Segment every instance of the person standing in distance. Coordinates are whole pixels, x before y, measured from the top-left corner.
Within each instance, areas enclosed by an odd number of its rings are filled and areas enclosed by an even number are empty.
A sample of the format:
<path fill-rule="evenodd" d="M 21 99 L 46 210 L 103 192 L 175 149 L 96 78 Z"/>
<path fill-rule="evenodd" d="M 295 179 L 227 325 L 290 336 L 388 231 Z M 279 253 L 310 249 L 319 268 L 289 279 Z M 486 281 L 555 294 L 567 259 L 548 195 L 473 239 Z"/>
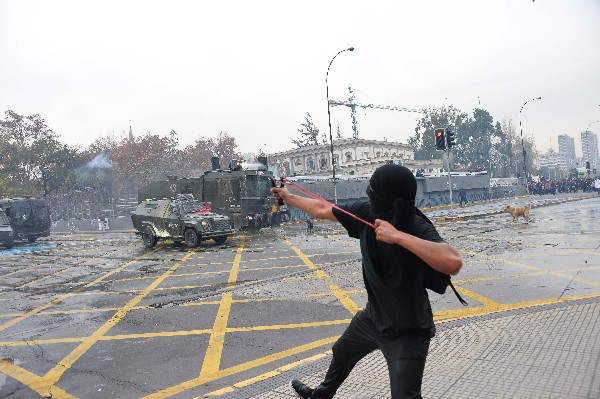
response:
<path fill-rule="evenodd" d="M 292 194 L 284 187 L 272 188 L 273 196 L 318 218 L 340 222 L 351 237 L 360 239 L 363 278 L 368 297 L 368 301 L 363 311 L 357 312 L 344 333 L 332 347 L 333 356 L 327 373 L 322 383 L 314 389 L 297 380 L 291 380 L 291 387 L 298 396 L 307 399 L 332 398 L 358 361 L 375 349 L 381 349 L 388 366 L 392 399 L 421 398 L 421 386 L 430 340 L 436 333 L 431 307 L 424 284 L 424 272 L 427 264 L 437 271 L 456 276 L 462 266 L 462 260 L 457 250 L 442 239 L 429 219 L 414 205 L 417 186 L 415 177 L 409 169 L 399 165 L 387 164 L 376 169 L 371 178 L 367 190 L 368 200 L 359 200 L 339 207 L 346 211 L 373 224 L 375 229 L 324 202 Z"/>

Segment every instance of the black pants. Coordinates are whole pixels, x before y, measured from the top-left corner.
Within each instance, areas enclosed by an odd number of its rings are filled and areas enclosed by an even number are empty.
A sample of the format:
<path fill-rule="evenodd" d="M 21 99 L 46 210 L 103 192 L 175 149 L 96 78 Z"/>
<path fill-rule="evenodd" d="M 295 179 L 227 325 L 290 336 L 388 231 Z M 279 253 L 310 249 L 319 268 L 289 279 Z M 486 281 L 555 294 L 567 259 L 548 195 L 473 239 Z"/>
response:
<path fill-rule="evenodd" d="M 376 349 L 380 349 L 387 362 L 390 381 L 392 399 L 411 398 L 421 398 L 421 385 L 430 339 L 424 336 L 412 335 L 406 335 L 391 337 L 380 334 L 369 318 L 365 315 L 363 311 L 359 311 L 354 317 L 344 333 L 333 346 L 333 358 L 323 382 L 315 390 L 316 398 L 332 398 L 358 361 L 368 354 Z M 358 391 L 356 397 L 362 397 Z"/>

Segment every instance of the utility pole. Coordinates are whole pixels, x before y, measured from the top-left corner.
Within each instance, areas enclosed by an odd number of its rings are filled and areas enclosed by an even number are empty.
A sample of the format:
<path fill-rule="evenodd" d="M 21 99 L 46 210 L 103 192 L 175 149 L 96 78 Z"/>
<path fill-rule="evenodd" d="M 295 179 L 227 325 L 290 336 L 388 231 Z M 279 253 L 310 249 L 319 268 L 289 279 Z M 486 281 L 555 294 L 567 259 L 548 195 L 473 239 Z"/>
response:
<path fill-rule="evenodd" d="M 448 169 L 448 178 L 449 186 L 450 206 L 450 213 L 452 216 L 453 212 L 453 194 L 451 178 L 451 174 L 450 157 L 451 151 L 450 147 L 447 147 L 447 151 Z"/>

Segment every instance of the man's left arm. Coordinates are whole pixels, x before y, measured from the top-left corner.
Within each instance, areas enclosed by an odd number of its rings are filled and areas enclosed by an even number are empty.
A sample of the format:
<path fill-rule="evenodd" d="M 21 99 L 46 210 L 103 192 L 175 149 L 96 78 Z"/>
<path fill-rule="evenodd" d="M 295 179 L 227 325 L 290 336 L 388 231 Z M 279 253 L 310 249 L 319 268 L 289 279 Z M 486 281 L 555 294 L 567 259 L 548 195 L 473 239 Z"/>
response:
<path fill-rule="evenodd" d="M 456 275 L 462 267 L 462 260 L 460 255 L 456 249 L 447 243 L 443 242 L 435 242 L 426 240 L 398 230 L 386 220 L 375 219 L 375 231 L 377 240 L 392 244 L 400 245 L 416 255 L 426 263 L 437 271 L 451 275 Z"/>

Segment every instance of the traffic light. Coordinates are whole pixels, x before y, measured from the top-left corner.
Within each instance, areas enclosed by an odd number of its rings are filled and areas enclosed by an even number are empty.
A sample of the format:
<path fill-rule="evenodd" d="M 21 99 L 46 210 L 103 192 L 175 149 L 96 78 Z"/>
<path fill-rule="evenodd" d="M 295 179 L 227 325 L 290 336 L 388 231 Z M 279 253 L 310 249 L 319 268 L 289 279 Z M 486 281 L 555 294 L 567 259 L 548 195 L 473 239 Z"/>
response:
<path fill-rule="evenodd" d="M 445 150 L 446 148 L 445 133 L 445 129 L 441 128 L 442 129 L 435 129 L 434 133 L 436 150 L 441 151 Z"/>
<path fill-rule="evenodd" d="M 449 129 L 448 128 L 446 132 L 447 146 L 449 149 L 456 145 L 455 137 L 455 133 L 451 130 Z"/>

